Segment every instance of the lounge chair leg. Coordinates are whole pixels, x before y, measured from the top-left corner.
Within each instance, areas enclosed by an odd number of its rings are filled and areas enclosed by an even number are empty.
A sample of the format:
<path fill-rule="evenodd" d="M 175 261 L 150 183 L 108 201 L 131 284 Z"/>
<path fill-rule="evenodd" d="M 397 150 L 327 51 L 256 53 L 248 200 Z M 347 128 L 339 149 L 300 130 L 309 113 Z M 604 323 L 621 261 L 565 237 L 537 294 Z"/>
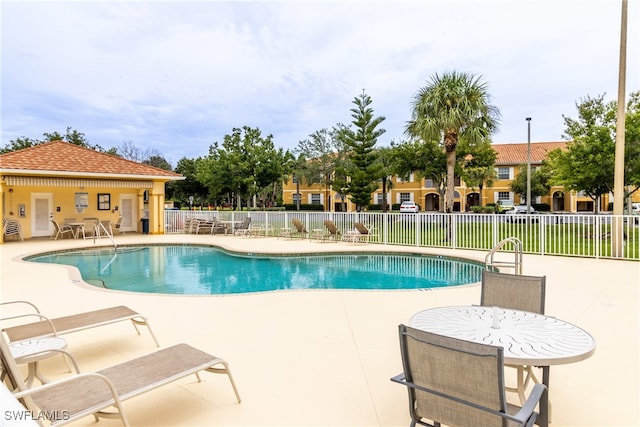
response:
<path fill-rule="evenodd" d="M 230 370 L 227 362 L 221 359 L 220 362 L 225 368 L 220 368 L 210 367 L 205 369 L 209 372 L 220 374 L 226 374 L 229 379 L 233 389 L 238 403 L 241 403 L 241 398 Z"/>
<path fill-rule="evenodd" d="M 148 322 L 146 318 L 142 316 L 139 316 L 141 320 L 137 319 L 131 319 L 132 322 L 135 329 L 139 336 L 140 335 L 141 335 L 137 325 L 141 325 L 146 326 L 155 342 L 157 347 L 160 347 L 159 343 Z"/>

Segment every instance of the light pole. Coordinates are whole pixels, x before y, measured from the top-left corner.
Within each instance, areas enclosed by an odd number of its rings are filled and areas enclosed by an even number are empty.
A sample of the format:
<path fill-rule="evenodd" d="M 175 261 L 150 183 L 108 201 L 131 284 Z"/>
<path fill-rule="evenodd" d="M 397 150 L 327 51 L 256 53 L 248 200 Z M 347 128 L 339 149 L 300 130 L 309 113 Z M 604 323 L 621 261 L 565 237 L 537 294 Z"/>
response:
<path fill-rule="evenodd" d="M 526 117 L 527 125 L 527 142 L 528 146 L 527 153 L 527 191 L 526 198 L 527 214 L 531 214 L 531 125 L 531 117 Z"/>

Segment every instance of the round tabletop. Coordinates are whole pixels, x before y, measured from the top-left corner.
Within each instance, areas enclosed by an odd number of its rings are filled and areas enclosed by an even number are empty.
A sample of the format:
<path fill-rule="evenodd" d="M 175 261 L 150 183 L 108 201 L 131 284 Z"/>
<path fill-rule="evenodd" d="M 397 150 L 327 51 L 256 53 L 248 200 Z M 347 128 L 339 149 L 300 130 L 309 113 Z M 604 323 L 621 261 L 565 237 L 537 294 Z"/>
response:
<path fill-rule="evenodd" d="M 9 346 L 12 354 L 17 363 L 29 363 L 44 359 L 52 356 L 52 353 L 44 353 L 48 350 L 61 350 L 66 349 L 67 343 L 64 338 L 56 337 L 47 337 L 14 342 L 10 343 Z"/>
<path fill-rule="evenodd" d="M 546 366 L 573 363 L 590 357 L 595 351 L 595 341 L 592 336 L 581 328 L 556 318 L 534 313 L 496 307 L 474 306 L 453 306 L 432 308 L 416 313 L 410 320 L 410 325 L 414 328 L 459 339 L 504 347 L 504 363 L 540 366 Z"/>

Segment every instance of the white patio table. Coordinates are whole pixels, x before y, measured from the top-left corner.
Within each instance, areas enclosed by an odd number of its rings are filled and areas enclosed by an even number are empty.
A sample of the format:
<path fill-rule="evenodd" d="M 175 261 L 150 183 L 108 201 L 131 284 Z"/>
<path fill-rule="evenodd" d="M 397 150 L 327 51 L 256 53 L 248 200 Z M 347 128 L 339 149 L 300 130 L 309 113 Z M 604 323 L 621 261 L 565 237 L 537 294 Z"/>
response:
<path fill-rule="evenodd" d="M 595 341 L 591 335 L 579 327 L 550 316 L 516 310 L 481 306 L 451 306 L 431 308 L 417 313 L 410 318 L 410 325 L 414 328 L 459 339 L 504 347 L 504 364 L 528 365 L 543 367 L 543 384 L 547 386 L 540 402 L 540 413 L 535 424 L 548 427 L 548 395 L 550 366 L 577 362 L 589 358 L 595 351 Z"/>

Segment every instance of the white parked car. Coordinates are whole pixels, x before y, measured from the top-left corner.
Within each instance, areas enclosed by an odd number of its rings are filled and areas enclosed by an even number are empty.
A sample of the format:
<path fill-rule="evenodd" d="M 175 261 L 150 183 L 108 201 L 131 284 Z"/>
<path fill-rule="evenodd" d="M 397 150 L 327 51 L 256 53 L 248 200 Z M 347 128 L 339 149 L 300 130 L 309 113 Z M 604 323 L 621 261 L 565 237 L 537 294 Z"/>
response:
<path fill-rule="evenodd" d="M 516 205 L 518 206 L 514 206 L 511 210 L 506 211 L 505 214 L 513 215 L 514 214 L 526 214 L 527 212 L 527 206 L 525 205 Z M 532 207 L 530 207 L 530 213 L 535 214 L 533 213 L 537 213 L 535 209 Z"/>
<path fill-rule="evenodd" d="M 404 201 L 400 206 L 400 212 L 403 212 L 416 213 L 420 211 L 420 209 L 419 205 L 418 205 L 413 202 L 409 201 Z"/>
<path fill-rule="evenodd" d="M 636 215 L 640 215 L 640 203 L 632 203 L 631 206 L 631 214 Z"/>

